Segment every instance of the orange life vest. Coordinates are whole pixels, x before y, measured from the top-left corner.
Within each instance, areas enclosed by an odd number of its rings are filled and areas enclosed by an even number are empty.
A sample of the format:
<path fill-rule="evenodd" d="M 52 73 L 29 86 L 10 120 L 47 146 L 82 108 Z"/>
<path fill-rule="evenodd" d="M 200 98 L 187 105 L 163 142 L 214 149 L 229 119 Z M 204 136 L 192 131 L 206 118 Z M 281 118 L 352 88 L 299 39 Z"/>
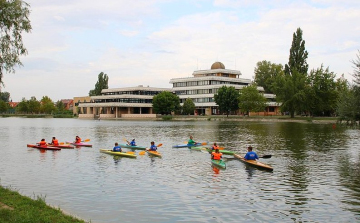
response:
<path fill-rule="evenodd" d="M 47 145 L 46 141 L 40 141 L 39 144 L 41 146 L 46 146 Z"/>
<path fill-rule="evenodd" d="M 213 145 L 212 148 L 214 150 L 219 149 L 219 146 L 218 145 L 216 146 Z"/>
<path fill-rule="evenodd" d="M 52 139 L 52 144 L 55 145 L 59 145 L 58 141 L 59 140 L 55 139 L 53 141 Z"/>
<path fill-rule="evenodd" d="M 76 141 L 76 143 L 81 143 L 81 138 L 79 137 Z"/>
<path fill-rule="evenodd" d="M 220 160 L 222 156 L 222 153 L 218 153 L 212 152 L 213 159 L 216 160 Z"/>

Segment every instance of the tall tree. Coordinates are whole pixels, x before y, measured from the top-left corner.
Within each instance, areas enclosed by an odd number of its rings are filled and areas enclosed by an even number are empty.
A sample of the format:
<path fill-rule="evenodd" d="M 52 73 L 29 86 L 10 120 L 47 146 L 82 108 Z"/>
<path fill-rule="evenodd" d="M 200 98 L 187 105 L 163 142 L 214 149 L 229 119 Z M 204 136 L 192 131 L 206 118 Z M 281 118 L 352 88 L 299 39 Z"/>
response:
<path fill-rule="evenodd" d="M 32 96 L 30 100 L 28 101 L 29 111 L 29 112 L 34 113 L 38 113 L 40 112 L 41 104 L 36 98 L 35 96 Z"/>
<path fill-rule="evenodd" d="M 214 96 L 214 100 L 215 102 L 219 107 L 220 112 L 225 113 L 226 113 L 227 116 L 227 118 L 231 111 L 236 111 L 239 107 L 239 91 L 238 91 L 232 86 L 228 87 L 224 85 L 220 88 L 219 88 L 217 93 Z"/>
<path fill-rule="evenodd" d="M 183 106 L 183 114 L 193 114 L 195 109 L 195 105 L 193 101 L 191 100 L 193 99 L 187 98 L 184 103 Z"/>
<path fill-rule="evenodd" d="M 20 113 L 28 113 L 29 111 L 29 102 L 24 98 L 23 97 L 21 101 L 16 107 L 16 111 Z"/>
<path fill-rule="evenodd" d="M 6 102 L 9 102 L 10 97 L 10 93 L 8 92 L 0 92 L 0 100 L 2 100 Z"/>
<path fill-rule="evenodd" d="M 29 4 L 21 0 L 0 0 L 0 88 L 3 83 L 2 79 L 4 72 L 13 73 L 15 72 L 14 65 L 22 66 L 20 59 L 20 55 L 26 55 L 27 51 L 24 45 L 23 46 L 22 33 L 24 31 L 28 33 L 32 30 L 29 18 L 30 12 L 29 8 Z"/>
<path fill-rule="evenodd" d="M 6 112 L 9 108 L 9 104 L 6 102 L 2 100 L 0 100 L 0 113 Z"/>
<path fill-rule="evenodd" d="M 92 96 L 101 95 L 101 91 L 104 89 L 108 89 L 108 76 L 102 72 L 98 75 L 98 80 L 96 84 L 95 85 L 95 89 L 89 91 L 89 96 Z"/>
<path fill-rule="evenodd" d="M 240 91 L 239 102 L 239 107 L 244 113 L 255 112 L 261 112 L 265 110 L 266 104 L 267 99 L 257 90 L 257 86 L 255 85 L 250 85 L 246 87 L 245 87 Z"/>
<path fill-rule="evenodd" d="M 282 111 L 286 111 L 290 112 L 291 117 L 294 117 L 296 111 L 300 112 L 306 109 L 306 90 L 308 65 L 306 61 L 308 53 L 305 49 L 305 42 L 302 38 L 302 31 L 299 27 L 293 35 L 292 47 L 291 45 L 290 51 L 289 62 L 285 66 L 285 75 L 277 77 L 276 90 L 277 100 L 281 101 L 282 105 L 281 107 Z"/>
<path fill-rule="evenodd" d="M 174 94 L 170 92 L 164 91 L 158 94 L 153 97 L 152 105 L 155 113 L 158 114 L 171 114 L 171 112 L 177 112 L 180 108 L 180 101 L 179 97 L 175 94 Z"/>
<path fill-rule="evenodd" d="M 56 110 L 54 103 L 48 96 L 43 96 L 43 98 L 41 100 L 41 112 L 48 114 L 50 114 L 54 111 Z"/>
<path fill-rule="evenodd" d="M 56 105 L 55 105 L 57 109 L 57 111 L 61 113 L 65 111 L 65 107 L 64 103 L 60 100 L 59 99 L 56 103 Z"/>
<path fill-rule="evenodd" d="M 360 86 L 360 50 L 358 50 L 358 54 L 356 56 L 357 58 L 356 59 L 351 61 L 351 62 L 353 65 L 354 70 L 353 72 L 353 76 L 355 79 L 354 81 L 357 86 Z"/>
<path fill-rule="evenodd" d="M 254 81 L 258 86 L 262 86 L 264 89 L 266 94 L 267 93 L 274 93 L 273 84 L 275 81 L 277 76 L 282 74 L 284 72 L 283 70 L 283 66 L 280 64 L 270 63 L 272 62 L 264 60 L 258 62 L 254 70 L 255 77 Z"/>

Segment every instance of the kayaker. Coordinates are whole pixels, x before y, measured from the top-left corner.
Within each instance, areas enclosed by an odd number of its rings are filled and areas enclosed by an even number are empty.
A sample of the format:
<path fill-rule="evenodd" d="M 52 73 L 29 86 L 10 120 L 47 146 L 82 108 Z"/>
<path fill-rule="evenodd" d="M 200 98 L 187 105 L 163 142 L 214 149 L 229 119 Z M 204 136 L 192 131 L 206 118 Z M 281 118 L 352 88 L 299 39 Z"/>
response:
<path fill-rule="evenodd" d="M 120 146 L 119 146 L 117 142 L 116 142 L 114 147 L 113 150 L 115 152 L 122 152 L 122 150 Z"/>
<path fill-rule="evenodd" d="M 150 148 L 146 150 L 151 151 L 157 151 L 157 147 L 154 142 L 153 140 L 151 143 L 151 144 Z"/>
<path fill-rule="evenodd" d="M 259 159 L 258 155 L 253 151 L 252 152 L 252 148 L 250 145 L 247 149 L 248 151 L 244 157 L 245 160 L 254 160 Z"/>
<path fill-rule="evenodd" d="M 190 135 L 190 138 L 188 142 L 188 145 L 194 145 L 197 143 L 193 140 L 193 136 Z"/>
<path fill-rule="evenodd" d="M 219 147 L 216 142 L 215 142 L 212 147 L 211 147 L 213 151 L 217 149 L 219 149 Z"/>
<path fill-rule="evenodd" d="M 136 144 L 135 139 L 132 139 L 132 141 L 130 143 L 131 146 L 136 146 Z"/>
<path fill-rule="evenodd" d="M 81 138 L 78 136 L 76 136 L 75 141 L 75 143 L 81 143 Z"/>
<path fill-rule="evenodd" d="M 55 138 L 57 137 L 52 137 L 52 141 L 51 144 L 57 146 L 59 145 L 59 143 L 57 139 Z"/>
<path fill-rule="evenodd" d="M 217 160 L 221 160 L 222 156 L 222 153 L 219 152 L 219 149 L 215 149 L 215 152 L 212 152 L 211 157 L 211 159 Z"/>
<path fill-rule="evenodd" d="M 40 147 L 41 146 L 45 146 L 43 147 L 47 146 L 47 144 L 45 140 L 46 139 L 40 139 L 42 140 L 38 143 Z"/>

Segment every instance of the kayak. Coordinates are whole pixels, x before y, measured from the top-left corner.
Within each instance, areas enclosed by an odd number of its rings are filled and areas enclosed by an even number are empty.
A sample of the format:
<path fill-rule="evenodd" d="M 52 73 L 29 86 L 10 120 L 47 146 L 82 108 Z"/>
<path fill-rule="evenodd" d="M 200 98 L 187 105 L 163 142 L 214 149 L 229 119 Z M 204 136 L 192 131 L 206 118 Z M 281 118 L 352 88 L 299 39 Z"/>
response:
<path fill-rule="evenodd" d="M 273 167 L 271 167 L 271 166 L 264 163 L 260 162 L 256 160 L 246 160 L 243 158 L 244 157 L 237 154 L 234 154 L 234 157 L 238 159 L 244 163 L 258 168 L 266 170 L 273 171 Z"/>
<path fill-rule="evenodd" d="M 221 168 L 226 169 L 226 163 L 222 160 L 217 160 L 211 159 L 212 164 L 216 166 Z"/>
<path fill-rule="evenodd" d="M 27 147 L 38 148 L 38 149 L 53 150 L 60 150 L 62 149 L 58 147 L 46 146 L 42 146 L 30 144 L 27 144 Z"/>
<path fill-rule="evenodd" d="M 79 143 L 69 142 L 65 142 L 68 143 L 77 147 L 92 147 L 92 145 L 91 144 L 83 143 Z"/>
<path fill-rule="evenodd" d="M 173 148 L 178 148 L 191 147 L 200 146 L 204 143 L 198 143 L 194 144 L 186 144 L 174 145 Z"/>
<path fill-rule="evenodd" d="M 134 153 L 122 152 L 115 152 L 112 150 L 104 149 L 100 149 L 100 152 L 113 155 L 123 156 L 124 157 L 135 158 L 138 156 Z"/>
<path fill-rule="evenodd" d="M 71 144 L 66 144 L 54 146 L 55 145 L 48 144 L 48 146 L 61 148 L 64 149 L 74 149 L 74 146 L 70 145 Z M 27 147 L 32 147 L 37 146 L 36 144 L 27 144 Z"/>
<path fill-rule="evenodd" d="M 161 153 L 160 153 L 156 151 L 147 151 L 149 150 L 145 151 L 150 155 L 158 157 L 162 157 Z"/>
<path fill-rule="evenodd" d="M 208 151 L 210 154 L 212 151 L 212 149 L 211 148 L 203 147 L 190 147 L 190 149 L 195 150 L 201 150 Z M 219 152 L 224 154 L 227 155 L 234 155 L 234 152 L 233 151 L 225 150 L 219 150 Z"/>
<path fill-rule="evenodd" d="M 126 144 L 120 144 L 118 145 L 122 148 L 128 148 L 133 149 L 144 150 L 148 147 L 144 146 L 133 146 Z"/>

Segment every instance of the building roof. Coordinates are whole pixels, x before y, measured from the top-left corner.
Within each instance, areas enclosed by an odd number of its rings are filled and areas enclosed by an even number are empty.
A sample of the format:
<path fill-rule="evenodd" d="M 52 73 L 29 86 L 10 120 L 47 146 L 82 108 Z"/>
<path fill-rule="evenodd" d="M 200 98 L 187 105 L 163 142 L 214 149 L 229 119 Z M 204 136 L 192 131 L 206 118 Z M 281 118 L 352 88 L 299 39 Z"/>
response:
<path fill-rule="evenodd" d="M 211 69 L 225 69 L 225 67 L 223 63 L 219 62 L 216 62 L 212 64 Z"/>

